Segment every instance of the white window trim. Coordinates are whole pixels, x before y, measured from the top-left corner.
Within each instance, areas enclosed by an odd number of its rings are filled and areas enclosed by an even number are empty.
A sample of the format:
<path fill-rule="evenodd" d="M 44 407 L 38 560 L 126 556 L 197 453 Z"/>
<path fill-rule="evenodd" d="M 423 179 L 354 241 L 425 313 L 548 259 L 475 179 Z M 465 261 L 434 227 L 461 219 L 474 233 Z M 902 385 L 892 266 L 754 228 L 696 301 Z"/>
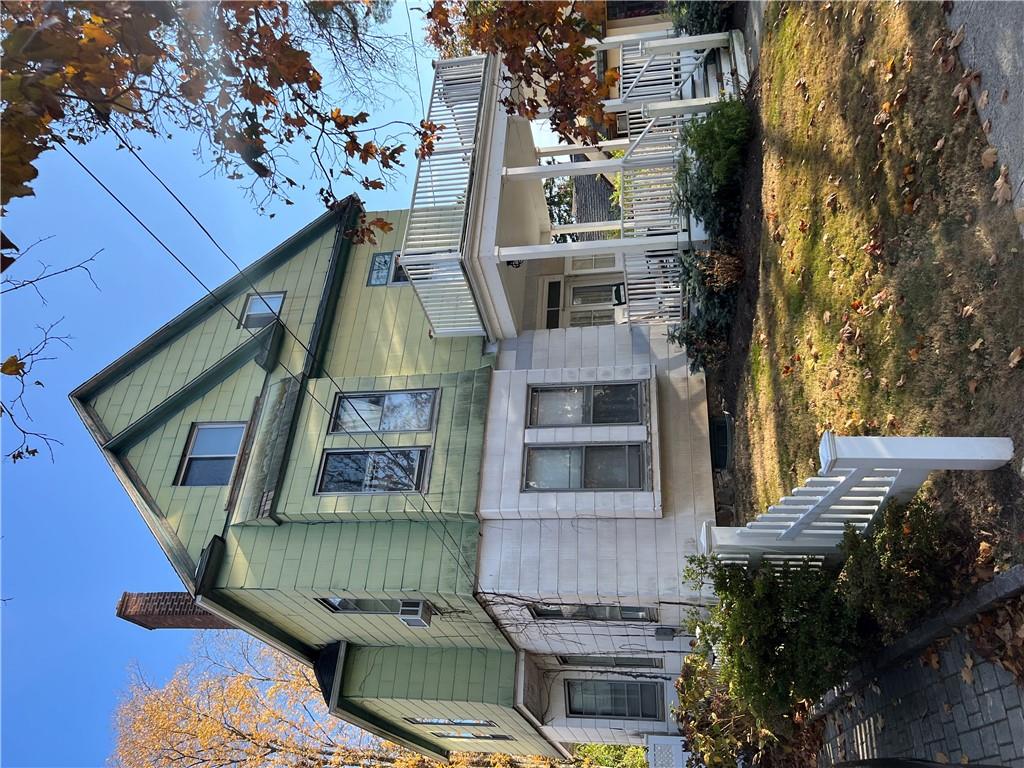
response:
<path fill-rule="evenodd" d="M 628 678 L 613 679 L 589 677 L 565 677 L 563 681 L 564 708 L 566 717 L 571 720 L 592 720 L 644 722 L 664 722 L 669 711 L 666 703 L 665 682 L 657 679 L 646 679 L 640 680 Z M 573 682 L 595 682 L 632 684 L 645 683 L 659 686 L 660 696 L 658 697 L 659 717 L 634 717 L 619 715 L 574 714 L 570 711 L 569 685 Z"/>
<path fill-rule="evenodd" d="M 395 280 L 395 276 L 397 269 L 400 265 L 400 251 L 377 251 L 371 254 L 367 272 L 366 287 L 374 288 L 387 287 L 398 287 L 411 285 L 411 281 L 406 272 L 406 280 Z M 373 261 L 374 257 L 383 254 L 389 254 L 388 280 L 383 283 L 371 283 L 370 278 L 372 274 Z"/>
<path fill-rule="evenodd" d="M 651 491 L 653 484 L 650 446 L 644 441 L 594 441 L 563 443 L 529 442 L 524 443 L 520 485 L 520 492 L 524 494 L 549 493 L 565 493 L 610 492 L 643 493 Z M 642 479 L 640 488 L 589 488 L 582 486 L 578 488 L 531 488 L 527 486 L 528 453 L 531 449 L 582 448 L 581 465 L 581 483 L 584 479 L 582 474 L 585 467 L 585 455 L 587 447 L 625 447 L 639 445 L 642 450 L 641 456 L 643 464 L 641 471 Z"/>
<path fill-rule="evenodd" d="M 649 420 L 649 411 L 648 381 L 642 380 L 626 381 L 587 382 L 528 384 L 527 397 L 526 430 L 545 429 L 591 427 L 614 427 L 645 426 Z M 640 421 L 635 422 L 622 422 L 603 424 L 586 423 L 561 425 L 545 424 L 530 424 L 533 408 L 533 396 L 535 391 L 543 390 L 562 389 L 573 387 L 585 387 L 623 385 L 636 384 L 640 388 L 639 408 Z"/>
<path fill-rule="evenodd" d="M 600 275 L 616 273 L 621 276 L 623 273 L 623 257 L 621 253 L 611 253 L 603 255 L 613 255 L 615 261 L 613 266 L 609 268 L 587 269 L 574 269 L 572 263 L 574 257 L 570 256 L 565 257 L 564 273 L 566 276 L 585 275 Z"/>

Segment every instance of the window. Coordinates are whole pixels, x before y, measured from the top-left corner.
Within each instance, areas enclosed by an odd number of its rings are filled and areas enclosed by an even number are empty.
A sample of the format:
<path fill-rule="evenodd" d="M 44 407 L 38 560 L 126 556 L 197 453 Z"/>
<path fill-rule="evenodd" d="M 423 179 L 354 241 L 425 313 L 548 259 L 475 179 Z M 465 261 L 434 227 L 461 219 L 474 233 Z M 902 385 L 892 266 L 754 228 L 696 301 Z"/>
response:
<path fill-rule="evenodd" d="M 418 489 L 421 483 L 426 448 L 407 449 L 355 450 L 333 450 L 325 453 L 316 493 L 377 493 L 398 492 Z"/>
<path fill-rule="evenodd" d="M 428 431 L 432 428 L 436 390 L 384 392 L 356 395 L 339 394 L 336 399 L 330 432 L 367 432 Z"/>
<path fill-rule="evenodd" d="M 571 285 L 568 327 L 576 327 L 606 325 L 615 324 L 615 307 L 625 305 L 623 283 L 618 283 Z"/>
<path fill-rule="evenodd" d="M 247 297 L 242 320 L 241 327 L 249 329 L 262 328 L 274 321 L 280 314 L 285 295 L 284 291 L 275 293 L 249 294 Z"/>
<path fill-rule="evenodd" d="M 395 615 L 399 613 L 401 601 L 388 599 L 360 598 L 355 599 L 332 597 L 328 598 L 316 598 L 318 602 L 332 612 L 339 613 L 380 614 Z"/>
<path fill-rule="evenodd" d="M 606 606 L 575 604 L 556 604 L 533 603 L 528 607 L 534 619 L 549 620 L 613 621 L 656 622 L 658 618 L 657 608 L 646 607 L 610 605 Z"/>
<path fill-rule="evenodd" d="M 412 718 L 406 717 L 405 720 L 410 723 L 416 725 L 450 726 L 461 727 L 497 727 L 494 722 L 487 720 L 436 718 Z"/>
<path fill-rule="evenodd" d="M 482 740 L 509 741 L 515 740 L 510 736 L 502 734 L 476 734 L 469 732 L 431 732 L 432 735 L 438 738 L 449 739 Z"/>
<path fill-rule="evenodd" d="M 662 668 L 663 664 L 662 659 L 651 657 L 603 656 L 596 655 L 576 655 L 572 656 L 558 656 L 559 663 L 565 666 L 583 667 L 622 668 Z"/>
<path fill-rule="evenodd" d="M 599 272 L 622 271 L 621 260 L 616 254 L 607 254 L 605 255 L 581 256 L 574 256 L 566 257 L 566 274 L 575 274 Z"/>
<path fill-rule="evenodd" d="M 367 286 L 376 286 L 409 283 L 409 278 L 399 262 L 399 254 L 395 252 L 379 252 L 372 254 L 367 282 Z"/>
<path fill-rule="evenodd" d="M 544 286 L 542 296 L 542 311 L 541 324 L 544 329 L 556 329 L 560 327 L 561 321 L 562 283 L 560 279 L 550 279 Z"/>
<path fill-rule="evenodd" d="M 586 445 L 547 447 L 527 447 L 526 452 L 524 490 L 643 490 L 647 475 L 644 444 L 592 444 Z"/>
<path fill-rule="evenodd" d="M 183 486 L 221 486 L 229 483 L 245 428 L 245 422 L 233 422 L 229 423 L 198 423 L 193 425 L 179 478 L 177 484 Z"/>
<path fill-rule="evenodd" d="M 552 387 L 536 387 L 531 389 L 529 426 L 549 426 L 635 424 L 641 424 L 641 385 L 637 383 L 622 384 L 604 384 Z"/>
<path fill-rule="evenodd" d="M 664 687 L 662 683 L 650 681 L 576 680 L 566 680 L 567 713 L 572 717 L 586 717 L 659 720 L 664 719 L 663 708 Z"/>

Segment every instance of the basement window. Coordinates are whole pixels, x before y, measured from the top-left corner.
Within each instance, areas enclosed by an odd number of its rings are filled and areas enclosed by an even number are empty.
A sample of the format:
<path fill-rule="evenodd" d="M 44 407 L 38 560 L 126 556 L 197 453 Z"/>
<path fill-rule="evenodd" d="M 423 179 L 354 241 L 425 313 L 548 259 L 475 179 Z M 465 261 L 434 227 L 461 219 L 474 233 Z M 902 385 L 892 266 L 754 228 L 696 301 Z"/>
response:
<path fill-rule="evenodd" d="M 258 329 L 267 326 L 279 316 L 285 296 L 285 292 L 271 292 L 273 293 L 248 294 L 241 323 L 241 328 L 252 329 Z"/>
<path fill-rule="evenodd" d="M 178 479 L 176 484 L 182 486 L 221 486 L 229 484 L 234 465 L 245 428 L 245 422 L 220 422 L 216 423 L 193 423 Z"/>

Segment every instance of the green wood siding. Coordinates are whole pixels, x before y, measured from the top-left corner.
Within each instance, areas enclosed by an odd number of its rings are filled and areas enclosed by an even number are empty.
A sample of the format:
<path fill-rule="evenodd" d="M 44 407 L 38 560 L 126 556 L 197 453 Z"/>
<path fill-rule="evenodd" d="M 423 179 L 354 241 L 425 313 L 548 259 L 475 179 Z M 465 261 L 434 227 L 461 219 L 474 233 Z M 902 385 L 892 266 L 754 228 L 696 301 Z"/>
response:
<path fill-rule="evenodd" d="M 151 355 L 129 373 L 101 390 L 90 403 L 111 433 L 116 433 L 133 422 L 241 343 L 251 337 L 249 331 L 238 327 L 238 323 L 224 308 L 218 308 L 197 324 Z M 295 256 L 255 283 L 260 292 L 283 291 L 287 293 L 282 310 L 282 317 L 290 329 L 303 339 L 309 338 L 334 241 L 334 227 L 326 227 L 322 234 L 308 242 Z M 304 352 L 292 338 L 285 337 L 280 360 L 294 372 L 301 368 Z M 241 317 L 249 287 L 225 303 L 237 317 Z"/>
<path fill-rule="evenodd" d="M 451 751 L 492 751 L 518 755 L 556 754 L 514 708 L 515 656 L 514 652 L 476 648 L 426 648 L 404 647 L 372 648 L 349 645 L 346 651 L 339 695 L 348 702 L 415 733 Z M 491 720 L 495 726 L 415 725 L 404 718 L 439 718 Z M 512 741 L 440 739 L 430 734 L 451 731 L 512 736 Z"/>
<path fill-rule="evenodd" d="M 135 471 L 156 502 L 158 512 L 171 524 L 193 561 L 197 561 L 202 549 L 212 535 L 220 533 L 225 523 L 228 486 L 186 487 L 174 485 L 175 478 L 193 423 L 211 421 L 248 421 L 254 401 L 261 391 L 265 373 L 251 361 L 201 397 L 188 404 L 148 435 L 127 450 L 123 458 Z"/>

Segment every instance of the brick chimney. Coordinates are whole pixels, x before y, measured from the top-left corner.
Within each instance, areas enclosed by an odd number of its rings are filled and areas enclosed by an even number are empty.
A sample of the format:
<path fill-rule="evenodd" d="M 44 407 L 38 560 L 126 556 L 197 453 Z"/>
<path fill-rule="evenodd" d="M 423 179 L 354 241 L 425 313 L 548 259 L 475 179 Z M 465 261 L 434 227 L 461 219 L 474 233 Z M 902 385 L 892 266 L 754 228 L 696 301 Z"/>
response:
<path fill-rule="evenodd" d="M 234 629 L 233 625 L 199 607 L 188 592 L 154 592 L 138 593 L 124 592 L 119 601 L 115 612 L 118 617 L 148 629 L 180 628 L 185 629 Z"/>

